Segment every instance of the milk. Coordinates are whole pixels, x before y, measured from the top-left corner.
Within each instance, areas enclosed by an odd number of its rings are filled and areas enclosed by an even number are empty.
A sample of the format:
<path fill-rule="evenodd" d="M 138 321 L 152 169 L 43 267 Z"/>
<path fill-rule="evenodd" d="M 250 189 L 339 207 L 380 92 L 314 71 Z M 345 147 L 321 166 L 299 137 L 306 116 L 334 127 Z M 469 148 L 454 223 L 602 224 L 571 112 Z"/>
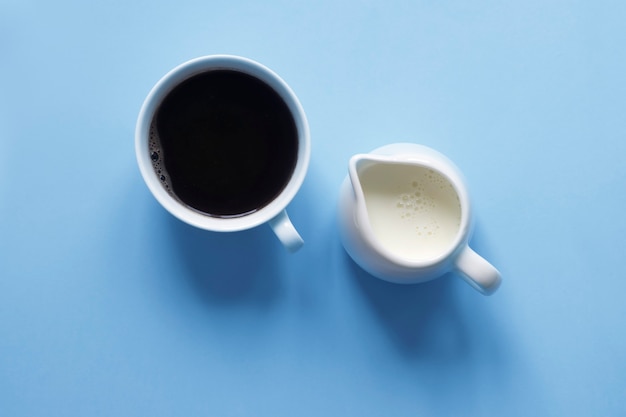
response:
<path fill-rule="evenodd" d="M 387 250 L 404 259 L 415 261 L 424 261 L 431 260 L 447 251 L 454 242 L 459 232 L 461 221 L 461 208 L 458 195 L 451 183 L 444 176 L 429 168 L 417 165 L 395 164 L 375 164 L 360 170 L 359 177 L 365 200 L 369 221 L 375 237 Z"/>

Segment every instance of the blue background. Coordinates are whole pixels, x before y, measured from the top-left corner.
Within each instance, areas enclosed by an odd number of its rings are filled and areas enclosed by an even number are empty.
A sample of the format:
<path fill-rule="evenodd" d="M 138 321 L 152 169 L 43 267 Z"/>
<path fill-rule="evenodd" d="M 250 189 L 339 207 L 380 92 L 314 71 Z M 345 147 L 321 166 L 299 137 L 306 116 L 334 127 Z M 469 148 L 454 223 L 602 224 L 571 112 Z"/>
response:
<path fill-rule="evenodd" d="M 622 416 L 626 415 L 626 279 L 624 272 L 626 181 L 626 3 L 619 1 L 317 1 L 185 1 L 169 2 L 0 0 L 0 416 L 39 416 Z M 215 53 L 241 54 L 271 67 L 293 87 L 308 115 L 312 137 L 312 159 L 307 179 L 288 211 L 307 243 L 298 254 L 288 255 L 267 226 L 226 236 L 197 230 L 174 219 L 155 201 L 140 177 L 134 154 L 134 126 L 139 109 L 150 88 L 171 68 L 193 57 Z M 344 252 L 337 237 L 335 214 L 338 191 L 351 155 L 401 140 L 429 145 L 451 157 L 465 173 L 475 204 L 477 226 L 472 245 L 503 272 L 504 284 L 493 297 L 483 297 L 453 274 L 424 285 L 400 286 L 379 281 L 361 271 Z"/>

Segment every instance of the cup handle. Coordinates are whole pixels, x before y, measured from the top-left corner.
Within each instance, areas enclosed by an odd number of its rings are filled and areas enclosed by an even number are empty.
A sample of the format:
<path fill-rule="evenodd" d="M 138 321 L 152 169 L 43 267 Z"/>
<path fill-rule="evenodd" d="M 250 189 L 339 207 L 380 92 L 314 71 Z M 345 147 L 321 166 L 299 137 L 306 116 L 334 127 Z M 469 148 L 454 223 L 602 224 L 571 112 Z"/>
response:
<path fill-rule="evenodd" d="M 282 210 L 279 214 L 270 220 L 269 224 L 278 238 L 288 251 L 292 253 L 297 252 L 303 245 L 305 243 L 291 222 L 286 211 L 287 210 Z"/>
<path fill-rule="evenodd" d="M 456 260 L 456 269 L 460 272 L 463 279 L 474 288 L 485 295 L 491 295 L 497 290 L 501 283 L 501 274 L 496 268 L 479 255 L 467 245 L 460 253 Z"/>

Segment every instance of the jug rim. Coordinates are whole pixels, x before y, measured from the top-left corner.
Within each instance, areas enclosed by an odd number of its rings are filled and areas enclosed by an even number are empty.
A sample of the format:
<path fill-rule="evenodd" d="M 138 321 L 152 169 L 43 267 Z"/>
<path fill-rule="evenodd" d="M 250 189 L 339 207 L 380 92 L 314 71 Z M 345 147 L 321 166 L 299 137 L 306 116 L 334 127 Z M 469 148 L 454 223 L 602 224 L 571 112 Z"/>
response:
<path fill-rule="evenodd" d="M 355 218 L 363 232 L 363 237 L 372 248 L 381 256 L 394 265 L 402 268 L 413 269 L 425 269 L 437 267 L 452 260 L 455 254 L 461 250 L 469 238 L 471 230 L 471 207 L 468 193 L 466 189 L 462 175 L 453 163 L 442 155 L 438 158 L 438 152 L 431 150 L 436 154 L 430 155 L 414 153 L 387 154 L 369 153 L 356 154 L 351 157 L 349 163 L 349 177 L 356 197 L 356 209 Z M 397 254 L 382 244 L 375 234 L 369 220 L 369 216 L 365 201 L 365 195 L 360 181 L 359 172 L 363 170 L 364 162 L 370 166 L 377 164 L 402 165 L 410 164 L 431 169 L 443 176 L 452 186 L 459 199 L 461 210 L 461 222 L 453 240 L 447 247 L 434 257 L 422 259 L 413 259 Z"/>

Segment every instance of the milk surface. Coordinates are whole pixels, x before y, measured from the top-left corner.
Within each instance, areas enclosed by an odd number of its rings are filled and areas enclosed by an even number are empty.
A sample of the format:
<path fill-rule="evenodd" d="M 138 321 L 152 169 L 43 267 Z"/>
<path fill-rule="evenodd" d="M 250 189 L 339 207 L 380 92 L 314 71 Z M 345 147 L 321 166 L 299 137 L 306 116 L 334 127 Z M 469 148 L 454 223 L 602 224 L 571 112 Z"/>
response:
<path fill-rule="evenodd" d="M 449 249 L 460 229 L 461 217 L 461 208 L 459 198 L 453 186 L 444 176 L 433 170 L 422 166 L 399 164 L 376 164 L 363 168 L 358 174 L 364 194 L 369 220 L 375 236 L 383 246 L 398 256 L 414 261 L 424 261 L 432 259 Z"/>

